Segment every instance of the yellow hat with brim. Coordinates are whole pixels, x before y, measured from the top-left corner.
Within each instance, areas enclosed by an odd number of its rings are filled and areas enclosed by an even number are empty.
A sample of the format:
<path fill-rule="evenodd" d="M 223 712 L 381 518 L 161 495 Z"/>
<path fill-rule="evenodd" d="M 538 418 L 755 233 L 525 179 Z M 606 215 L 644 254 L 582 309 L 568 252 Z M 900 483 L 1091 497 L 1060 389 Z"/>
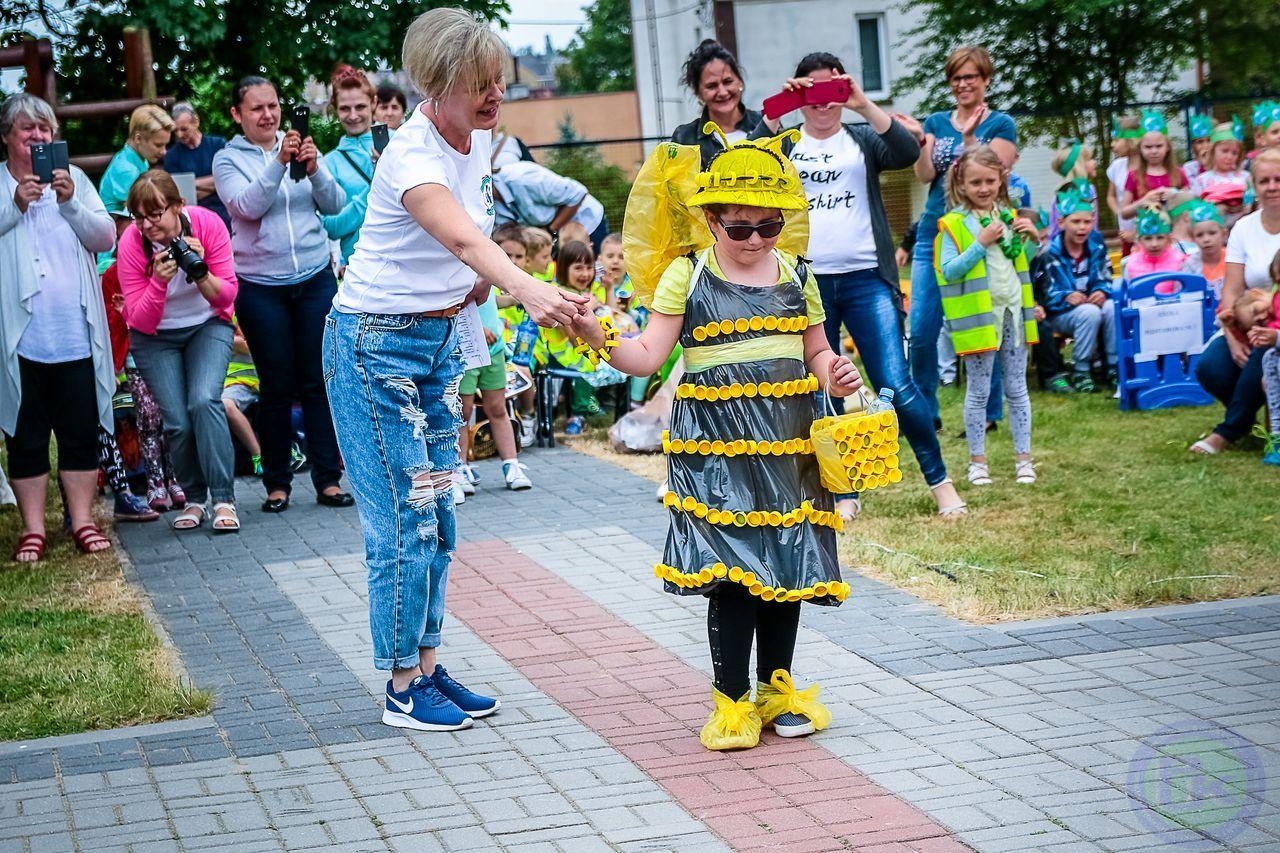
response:
<path fill-rule="evenodd" d="M 798 141 L 800 133 L 793 129 L 768 139 L 750 140 L 727 145 L 697 177 L 698 190 L 688 201 L 688 206 L 702 206 L 714 204 L 740 205 L 785 210 L 807 210 L 808 204 L 798 173 L 781 151 L 784 141 Z M 715 122 L 707 122 L 703 132 L 718 136 L 724 143 L 725 137 Z"/>

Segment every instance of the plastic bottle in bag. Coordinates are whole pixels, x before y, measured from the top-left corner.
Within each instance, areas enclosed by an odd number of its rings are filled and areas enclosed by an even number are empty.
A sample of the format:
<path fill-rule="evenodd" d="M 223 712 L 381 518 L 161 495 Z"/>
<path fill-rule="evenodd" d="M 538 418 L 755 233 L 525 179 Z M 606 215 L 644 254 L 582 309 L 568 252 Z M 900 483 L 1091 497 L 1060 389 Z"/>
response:
<path fill-rule="evenodd" d="M 516 365 L 528 367 L 532 360 L 533 350 L 539 334 L 538 325 L 527 316 L 517 327 L 514 343 L 512 361 Z"/>
<path fill-rule="evenodd" d="M 886 411 L 894 411 L 893 401 L 894 397 L 894 389 L 886 387 L 880 389 L 878 398 L 869 403 L 866 410 L 868 414 L 874 414 Z"/>

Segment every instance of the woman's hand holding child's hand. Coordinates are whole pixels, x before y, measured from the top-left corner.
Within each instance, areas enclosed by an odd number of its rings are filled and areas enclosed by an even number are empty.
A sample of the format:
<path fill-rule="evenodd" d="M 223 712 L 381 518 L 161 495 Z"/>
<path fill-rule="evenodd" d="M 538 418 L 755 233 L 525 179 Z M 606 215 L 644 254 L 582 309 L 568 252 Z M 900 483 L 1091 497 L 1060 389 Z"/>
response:
<path fill-rule="evenodd" d="M 605 331 L 593 314 L 587 313 L 573 318 L 569 325 L 569 333 L 575 338 L 579 338 L 590 345 L 592 349 L 599 349 L 605 343 Z"/>
<path fill-rule="evenodd" d="M 846 397 L 856 392 L 862 387 L 863 383 L 861 375 L 850 359 L 846 356 L 835 356 L 829 363 L 828 372 L 828 390 L 831 395 L 838 397 Z"/>
<path fill-rule="evenodd" d="M 982 228 L 979 233 L 977 238 L 979 243 L 984 247 L 988 247 L 997 242 L 1005 234 L 1005 226 L 1001 221 L 993 219 L 990 223 Z"/>

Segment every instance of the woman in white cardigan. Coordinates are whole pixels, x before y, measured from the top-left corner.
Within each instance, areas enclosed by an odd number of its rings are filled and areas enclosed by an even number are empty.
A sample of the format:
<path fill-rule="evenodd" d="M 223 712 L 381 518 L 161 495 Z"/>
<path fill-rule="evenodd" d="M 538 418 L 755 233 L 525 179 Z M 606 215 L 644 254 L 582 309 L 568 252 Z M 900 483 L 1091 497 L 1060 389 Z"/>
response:
<path fill-rule="evenodd" d="M 45 550 L 44 512 L 49 472 L 49 441 L 51 433 L 58 439 L 59 473 L 65 492 L 73 539 L 82 552 L 91 553 L 110 548 L 110 542 L 92 520 L 92 504 L 97 484 L 97 430 L 113 431 L 111 400 L 115 385 L 106 314 L 94 254 L 112 249 L 116 230 L 91 182 L 78 167 L 54 171 L 52 183 L 41 183 L 31 164 L 30 145 L 50 142 L 59 127 L 51 106 L 33 95 L 14 94 L 0 108 L 0 134 L 8 157 L 0 171 L 0 363 L 0 427 L 5 433 L 11 480 L 23 521 L 23 531 L 13 555 L 20 563 L 40 560 Z"/>

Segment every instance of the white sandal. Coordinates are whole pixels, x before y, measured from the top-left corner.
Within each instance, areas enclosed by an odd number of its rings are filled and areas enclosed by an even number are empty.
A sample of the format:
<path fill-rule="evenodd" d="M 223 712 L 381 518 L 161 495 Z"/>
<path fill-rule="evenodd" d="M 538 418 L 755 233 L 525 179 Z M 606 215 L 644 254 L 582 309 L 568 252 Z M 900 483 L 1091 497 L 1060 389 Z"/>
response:
<path fill-rule="evenodd" d="M 210 528 L 219 533 L 236 532 L 240 531 L 240 522 L 235 505 L 227 502 L 214 503 L 213 512 L 214 517 Z"/>
<path fill-rule="evenodd" d="M 972 485 L 977 486 L 986 486 L 990 485 L 994 482 L 990 476 L 988 463 L 983 463 L 971 461 L 969 462 L 967 478 Z"/>
<path fill-rule="evenodd" d="M 1210 444 L 1204 438 L 1195 442 L 1189 447 L 1189 451 L 1196 454 L 1207 455 L 1217 455 L 1220 451 Z"/>
<path fill-rule="evenodd" d="M 1037 481 L 1037 476 L 1034 462 L 1030 459 L 1025 460 L 1019 460 L 1015 462 L 1015 482 L 1019 484 L 1033 484 Z"/>
<path fill-rule="evenodd" d="M 952 520 L 956 519 L 967 514 L 967 505 L 962 499 L 958 504 L 954 504 L 946 507 L 940 507 L 937 514 L 942 518 Z M 953 480 L 949 477 L 929 488 L 933 492 L 944 486 L 953 484 Z"/>
<path fill-rule="evenodd" d="M 191 530 L 202 526 L 205 516 L 205 507 L 200 504 L 191 503 L 184 508 L 171 523 L 172 530 Z"/>

